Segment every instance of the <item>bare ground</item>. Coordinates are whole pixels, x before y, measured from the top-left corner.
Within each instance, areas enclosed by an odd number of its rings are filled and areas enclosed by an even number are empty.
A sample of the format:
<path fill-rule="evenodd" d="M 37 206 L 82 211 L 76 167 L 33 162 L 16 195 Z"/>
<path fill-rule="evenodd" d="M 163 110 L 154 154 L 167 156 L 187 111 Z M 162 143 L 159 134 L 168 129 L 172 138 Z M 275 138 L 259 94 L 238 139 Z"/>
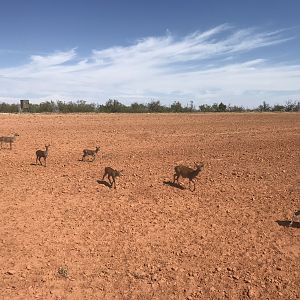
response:
<path fill-rule="evenodd" d="M 291 228 L 287 226 L 294 211 L 299 209 L 300 193 L 300 115 L 296 113 L 252 114 L 184 114 L 48 115 L 0 115 L 0 135 L 17 132 L 20 136 L 11 149 L 0 149 L 0 299 L 226 299 L 299 299 L 300 223 L 299 217 Z M 204 162 L 206 168 L 199 176 L 194 192 L 172 185 L 174 166 L 180 163 L 192 166 L 194 162 Z M 117 190 L 112 189 L 101 180 L 106 166 L 124 170 L 124 176 L 117 179 Z M 47 167 L 35 165 L 35 151 L 51 143 Z M 94 162 L 81 162 L 82 148 L 101 146 L 101 151 Z M 180 179 L 183 187 L 188 187 L 188 181 Z"/>

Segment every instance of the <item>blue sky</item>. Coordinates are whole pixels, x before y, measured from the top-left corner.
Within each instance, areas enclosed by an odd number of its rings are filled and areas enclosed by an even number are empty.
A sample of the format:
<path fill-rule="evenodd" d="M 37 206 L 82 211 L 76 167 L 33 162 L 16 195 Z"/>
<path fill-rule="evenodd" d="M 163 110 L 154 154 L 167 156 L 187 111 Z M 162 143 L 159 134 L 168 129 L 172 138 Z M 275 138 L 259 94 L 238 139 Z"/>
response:
<path fill-rule="evenodd" d="M 172 0 L 158 1 L 139 1 L 53 0 L 49 1 L 37 0 L 0 0 L 0 101 L 15 102 L 20 99 L 29 99 L 34 102 L 49 100 L 84 100 L 102 103 L 110 98 L 117 99 L 126 104 L 137 101 L 143 104 L 152 100 L 160 100 L 164 105 L 179 100 L 184 104 L 191 100 L 197 105 L 222 101 L 228 103 L 251 107 L 266 101 L 271 104 L 284 103 L 288 100 L 300 101 L 300 1 L 294 0 L 280 1 L 276 0 L 246 1 L 237 0 L 183 1 Z"/>

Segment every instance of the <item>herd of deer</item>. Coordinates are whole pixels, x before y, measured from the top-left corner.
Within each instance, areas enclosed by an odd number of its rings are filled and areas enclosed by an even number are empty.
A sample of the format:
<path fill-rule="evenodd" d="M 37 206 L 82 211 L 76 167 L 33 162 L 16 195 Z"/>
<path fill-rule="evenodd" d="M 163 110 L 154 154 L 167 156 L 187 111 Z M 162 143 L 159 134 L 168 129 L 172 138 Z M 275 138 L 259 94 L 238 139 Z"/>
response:
<path fill-rule="evenodd" d="M 180 177 L 189 179 L 189 189 L 191 189 L 191 183 L 193 183 L 193 191 L 195 191 L 195 182 L 194 180 L 198 175 L 204 168 L 204 163 L 195 164 L 195 169 L 182 165 L 175 166 L 175 173 L 173 179 L 173 184 L 179 184 L 179 179 Z M 110 167 L 105 167 L 104 174 L 102 179 L 103 181 L 107 175 L 110 185 L 110 187 L 114 187 L 116 190 L 116 183 L 115 181 L 116 177 L 122 176 L 123 170 L 119 171 L 114 169 Z M 36 166 L 39 160 L 40 165 L 42 165 L 42 157 L 44 161 L 44 165 L 46 168 L 46 160 L 48 156 L 50 144 L 45 145 L 45 150 L 36 150 Z M 1 150 L 4 143 L 9 144 L 12 150 L 12 144 L 16 141 L 16 137 L 20 135 L 16 134 L 9 136 L 0 136 Z M 96 157 L 96 154 L 100 151 L 100 147 L 96 147 L 96 150 L 86 149 L 83 150 L 82 161 L 84 161 L 88 156 L 92 157 L 92 161 L 94 161 Z M 289 226 L 292 226 L 295 218 L 300 215 L 300 211 L 296 211 L 293 216 L 291 222 L 290 220 Z"/>
<path fill-rule="evenodd" d="M 195 169 L 190 168 L 183 165 L 179 165 L 175 167 L 175 173 L 173 179 L 173 183 L 179 184 L 179 179 L 180 177 L 189 179 L 189 189 L 191 189 L 191 183 L 193 183 L 193 191 L 195 191 L 195 182 L 194 180 L 203 169 L 205 164 L 201 163 L 199 164 L 195 164 Z M 102 179 L 103 181 L 107 175 L 111 187 L 114 187 L 116 190 L 116 183 L 115 181 L 116 177 L 122 176 L 123 170 L 119 171 L 114 169 L 110 167 L 105 167 L 104 174 Z M 43 165 L 41 160 L 43 157 L 44 163 L 45 168 L 46 166 L 46 161 L 48 156 L 50 144 L 45 145 L 45 150 L 36 150 L 36 166 L 38 162 Z M 94 161 L 96 157 L 96 154 L 100 151 L 100 147 L 96 147 L 96 150 L 86 149 L 83 150 L 82 161 L 84 161 L 88 156 L 92 157 L 92 161 Z M 11 136 L 0 136 L 1 148 L 3 143 L 10 143 L 10 149 L 12 149 L 12 143 L 14 143 L 18 134 L 15 134 Z"/>

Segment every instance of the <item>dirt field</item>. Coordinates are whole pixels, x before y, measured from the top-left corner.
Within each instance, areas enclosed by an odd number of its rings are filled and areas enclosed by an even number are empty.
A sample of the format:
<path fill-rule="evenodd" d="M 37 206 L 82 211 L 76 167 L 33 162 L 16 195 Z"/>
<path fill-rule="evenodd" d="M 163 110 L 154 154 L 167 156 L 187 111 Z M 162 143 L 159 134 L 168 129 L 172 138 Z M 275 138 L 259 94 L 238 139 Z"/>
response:
<path fill-rule="evenodd" d="M 248 114 L 215 114 L 67 115 L 0 115 L 0 136 L 16 132 L 20 135 L 11 149 L 0 149 L 0 299 L 241 299 L 300 299 L 300 219 L 291 228 L 287 225 L 300 200 L 300 114 L 294 113 Z M 194 193 L 188 190 L 188 179 L 179 179 L 184 189 L 166 183 L 173 180 L 174 166 L 181 163 L 192 166 L 195 162 L 204 162 L 206 168 L 199 174 Z M 106 166 L 124 170 L 124 176 L 117 179 L 117 190 L 112 189 L 101 180 Z M 35 165 L 35 151 L 47 143 L 51 143 L 46 167 Z M 97 144 L 102 148 L 94 162 L 80 162 L 83 148 L 94 148 Z"/>

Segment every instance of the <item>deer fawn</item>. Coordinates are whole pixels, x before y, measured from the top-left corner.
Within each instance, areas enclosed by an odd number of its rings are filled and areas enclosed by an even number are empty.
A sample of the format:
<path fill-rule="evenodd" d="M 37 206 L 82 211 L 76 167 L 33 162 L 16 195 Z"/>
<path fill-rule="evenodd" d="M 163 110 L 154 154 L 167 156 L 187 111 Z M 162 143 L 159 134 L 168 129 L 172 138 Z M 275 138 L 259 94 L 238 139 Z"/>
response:
<path fill-rule="evenodd" d="M 45 151 L 41 150 L 37 150 L 36 153 L 36 165 L 38 161 L 39 161 L 42 166 L 41 158 L 44 158 L 45 168 L 46 166 L 46 160 L 48 156 L 48 148 L 50 147 L 50 143 L 49 145 L 45 145 L 46 150 Z"/>
<path fill-rule="evenodd" d="M 12 143 L 15 142 L 17 136 L 19 136 L 19 134 L 15 133 L 14 135 L 10 136 L 2 136 L 0 137 L 1 147 L 2 149 L 2 144 L 5 143 L 9 143 L 10 145 L 10 151 L 12 148 Z"/>
<path fill-rule="evenodd" d="M 112 188 L 114 183 L 114 187 L 116 190 L 116 185 L 115 178 L 124 175 L 122 174 L 123 170 L 119 171 L 116 170 L 111 168 L 112 167 L 105 167 L 105 172 L 102 179 L 103 181 L 105 177 L 108 176 L 108 177 L 109 182 L 111 186 Z M 112 179 L 114 181 L 111 181 L 111 177 Z"/>
<path fill-rule="evenodd" d="M 86 156 L 91 156 L 93 157 L 93 161 L 95 160 L 97 152 L 100 151 L 100 147 L 96 147 L 96 149 L 95 150 L 85 149 L 83 151 L 82 162 Z"/>
<path fill-rule="evenodd" d="M 197 164 L 195 162 L 195 165 L 196 169 L 194 169 L 181 165 L 175 167 L 174 181 L 173 182 L 177 181 L 177 183 L 179 183 L 178 180 L 180 176 L 184 178 L 188 178 L 189 180 L 189 189 L 190 187 L 191 181 L 194 185 L 194 187 L 193 191 L 195 191 L 195 183 L 193 179 L 196 178 L 196 177 L 199 173 L 201 171 L 204 169 L 204 165 L 203 163 Z"/>

